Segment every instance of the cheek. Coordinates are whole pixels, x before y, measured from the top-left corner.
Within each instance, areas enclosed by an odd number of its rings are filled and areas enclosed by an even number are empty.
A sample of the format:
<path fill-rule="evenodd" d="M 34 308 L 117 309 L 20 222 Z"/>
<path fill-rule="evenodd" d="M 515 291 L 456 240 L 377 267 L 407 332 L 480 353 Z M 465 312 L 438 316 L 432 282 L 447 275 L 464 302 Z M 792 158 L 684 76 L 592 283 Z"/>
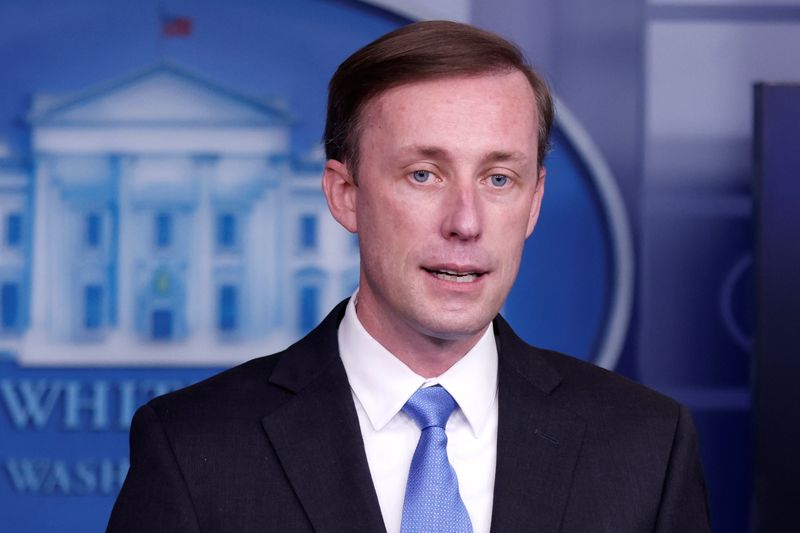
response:
<path fill-rule="evenodd" d="M 406 217 L 404 213 L 397 213 L 387 206 L 376 207 L 375 205 L 365 204 L 358 209 L 358 222 L 360 245 L 362 258 L 375 268 L 385 271 L 394 270 L 401 262 L 403 257 L 408 256 L 409 238 L 409 231 L 404 227 Z"/>
<path fill-rule="evenodd" d="M 518 268 L 526 239 L 527 221 L 527 212 L 523 213 L 515 213 L 514 216 L 497 217 L 499 223 L 495 225 L 495 230 L 491 237 L 492 246 L 497 256 L 502 259 L 504 273 L 509 276 L 514 276 Z"/>
<path fill-rule="evenodd" d="M 429 206 L 418 198 L 390 189 L 379 195 L 361 196 L 357 212 L 359 232 L 364 237 L 374 242 L 375 247 L 390 248 L 401 248 L 421 239 L 425 232 L 430 232 L 432 228 L 426 228 L 424 221 L 430 218 L 426 215 L 430 210 Z"/>

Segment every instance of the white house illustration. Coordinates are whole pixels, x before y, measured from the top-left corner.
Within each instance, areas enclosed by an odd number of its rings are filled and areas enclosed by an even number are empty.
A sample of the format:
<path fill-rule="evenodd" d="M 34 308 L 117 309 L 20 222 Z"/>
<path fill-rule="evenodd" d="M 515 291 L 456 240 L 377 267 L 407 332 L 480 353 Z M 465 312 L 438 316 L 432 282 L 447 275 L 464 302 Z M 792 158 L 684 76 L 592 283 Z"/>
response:
<path fill-rule="evenodd" d="M 29 170 L 0 167 L 0 213 L 4 234 L 0 272 L 1 296 L 0 345 L 5 340 L 20 363 L 31 365 L 198 365 L 225 365 L 282 348 L 315 325 L 323 313 L 355 288 L 358 278 L 357 240 L 330 218 L 320 187 L 322 152 L 301 160 L 293 156 L 290 141 L 291 116 L 282 105 L 243 96 L 170 64 L 161 64 L 114 82 L 67 97 L 36 96 L 30 113 L 31 147 Z"/>

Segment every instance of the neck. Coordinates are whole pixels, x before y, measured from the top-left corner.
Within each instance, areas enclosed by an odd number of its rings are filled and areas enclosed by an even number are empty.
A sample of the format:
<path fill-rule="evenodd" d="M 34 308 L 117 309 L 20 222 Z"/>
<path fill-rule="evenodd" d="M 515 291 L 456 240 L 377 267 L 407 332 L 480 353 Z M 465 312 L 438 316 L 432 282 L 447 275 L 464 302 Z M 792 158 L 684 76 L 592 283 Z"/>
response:
<path fill-rule="evenodd" d="M 368 305 L 361 305 L 357 301 L 356 312 L 359 320 L 368 333 L 393 355 L 407 366 L 415 373 L 425 378 L 437 377 L 445 372 L 468 353 L 477 343 L 484 334 L 485 329 L 473 334 L 451 339 L 421 332 L 398 320 L 393 320 L 371 313 Z"/>

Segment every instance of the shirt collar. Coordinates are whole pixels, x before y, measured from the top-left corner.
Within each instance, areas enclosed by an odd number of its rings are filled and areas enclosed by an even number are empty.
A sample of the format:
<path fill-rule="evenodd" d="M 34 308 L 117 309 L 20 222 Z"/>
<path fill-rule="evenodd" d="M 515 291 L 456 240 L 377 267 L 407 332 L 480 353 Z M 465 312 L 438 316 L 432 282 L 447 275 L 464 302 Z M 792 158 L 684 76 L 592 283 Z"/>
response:
<path fill-rule="evenodd" d="M 484 428 L 493 409 L 497 393 L 497 352 L 493 329 L 490 325 L 474 347 L 449 369 L 436 378 L 426 379 L 416 374 L 369 334 L 358 319 L 355 307 L 356 293 L 350 300 L 338 330 L 339 351 L 353 392 L 361 404 L 374 429 L 379 432 L 400 411 L 410 396 L 420 387 L 440 384 L 452 395 L 463 413 L 473 433 L 477 437 Z"/>

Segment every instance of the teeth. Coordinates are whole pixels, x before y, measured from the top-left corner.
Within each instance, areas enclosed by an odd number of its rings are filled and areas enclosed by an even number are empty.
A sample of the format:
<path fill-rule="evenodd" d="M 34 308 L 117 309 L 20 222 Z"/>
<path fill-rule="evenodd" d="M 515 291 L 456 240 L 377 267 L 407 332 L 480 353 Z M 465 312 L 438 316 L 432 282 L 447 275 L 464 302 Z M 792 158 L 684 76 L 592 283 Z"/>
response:
<path fill-rule="evenodd" d="M 450 271 L 435 271 L 434 274 L 437 278 L 447 281 L 462 283 L 473 282 L 478 276 L 474 273 L 458 273 Z"/>

